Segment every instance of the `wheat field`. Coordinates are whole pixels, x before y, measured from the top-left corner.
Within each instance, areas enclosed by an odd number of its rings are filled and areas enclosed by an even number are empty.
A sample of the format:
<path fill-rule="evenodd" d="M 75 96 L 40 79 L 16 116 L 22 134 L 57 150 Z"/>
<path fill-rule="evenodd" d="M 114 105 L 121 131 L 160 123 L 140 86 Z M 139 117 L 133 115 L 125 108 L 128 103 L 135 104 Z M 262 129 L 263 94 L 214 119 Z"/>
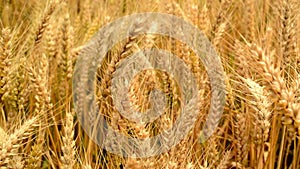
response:
<path fill-rule="evenodd" d="M 39 168 L 82 168 L 86 169 L 97 168 L 117 169 L 121 168 L 142 169 L 165 169 L 230 169 L 296 169 L 300 168 L 300 14 L 300 0 L 173 0 L 82 0 L 1 0 L 0 5 L 0 159 L 0 169 Z M 113 76 L 118 68 L 118 63 L 122 62 L 129 56 L 141 49 L 148 48 L 164 49 L 173 53 L 186 64 L 195 77 L 201 107 L 198 111 L 198 117 L 192 130 L 175 146 L 165 153 L 145 158 L 124 157 L 110 152 L 98 146 L 83 130 L 74 106 L 72 91 L 72 78 L 75 65 L 85 45 L 101 27 L 123 16 L 142 12 L 157 12 L 171 14 L 181 18 L 192 24 L 203 32 L 219 54 L 225 72 L 226 90 L 226 101 L 222 116 L 217 128 L 211 137 L 202 144 L 199 140 L 201 131 L 209 110 L 211 94 L 210 83 L 205 67 L 189 46 L 177 40 L 154 34 L 141 35 L 128 38 L 115 45 L 100 63 L 95 80 L 96 88 L 97 104 L 111 127 L 128 137 L 139 138 L 146 138 L 154 136 L 171 127 L 180 113 L 181 93 L 177 83 L 164 72 L 152 70 L 144 71 L 134 78 L 128 92 L 128 96 L 135 109 L 144 112 L 150 107 L 149 92 L 156 87 L 166 94 L 166 112 L 152 123 L 142 124 L 134 123 L 123 117 L 114 109 L 110 88 Z M 180 78 L 184 78 L 185 74 L 179 73 Z"/>

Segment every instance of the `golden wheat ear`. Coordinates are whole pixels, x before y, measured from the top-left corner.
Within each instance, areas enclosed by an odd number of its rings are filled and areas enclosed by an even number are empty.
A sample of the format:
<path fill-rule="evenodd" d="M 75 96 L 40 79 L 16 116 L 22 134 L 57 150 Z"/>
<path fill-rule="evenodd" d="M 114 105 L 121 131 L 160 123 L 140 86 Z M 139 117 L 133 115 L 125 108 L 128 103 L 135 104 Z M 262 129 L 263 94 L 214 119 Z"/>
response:
<path fill-rule="evenodd" d="M 63 144 L 62 147 L 63 156 L 61 158 L 62 164 L 61 168 L 67 169 L 68 168 L 73 168 L 75 164 L 76 161 L 75 156 L 76 154 L 75 149 L 74 132 L 73 127 L 74 129 L 73 118 L 73 114 L 69 112 L 67 112 L 66 115 L 66 121 L 64 129 L 64 134 L 62 137 Z"/>
<path fill-rule="evenodd" d="M 7 139 L 3 141 L 3 142 L 0 146 L 0 150 L 1 154 L 0 159 L 0 166 L 4 166 L 8 165 L 9 159 L 10 159 L 14 156 L 19 155 L 15 152 L 18 152 L 18 149 L 22 147 L 22 145 L 21 141 L 25 140 L 32 136 L 34 134 L 34 130 L 37 125 L 38 125 L 38 121 L 40 120 L 40 117 L 37 116 L 30 119 L 28 119 L 12 133 L 9 135 L 7 135 Z"/>

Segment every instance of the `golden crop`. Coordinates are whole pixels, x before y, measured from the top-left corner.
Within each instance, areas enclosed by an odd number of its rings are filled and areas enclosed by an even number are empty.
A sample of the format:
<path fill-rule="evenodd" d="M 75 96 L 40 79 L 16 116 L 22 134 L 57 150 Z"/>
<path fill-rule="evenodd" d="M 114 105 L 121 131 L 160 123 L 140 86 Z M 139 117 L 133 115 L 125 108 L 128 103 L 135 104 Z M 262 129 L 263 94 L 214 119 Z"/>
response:
<path fill-rule="evenodd" d="M 300 169 L 300 12 L 300 0 L 294 0 L 178 0 L 174 1 L 168 0 L 41 0 L 1 0 L 0 5 L 0 157 L 0 168 L 10 168 L 14 169 L 25 168 L 104 168 L 113 169 L 117 168 L 150 169 L 158 168 L 179 169 L 229 168 L 286 169 Z M 220 55 L 226 75 L 226 102 L 222 118 L 215 133 L 204 143 L 199 143 L 199 137 L 210 106 L 210 82 L 203 64 L 188 46 L 177 40 L 158 35 L 143 35 L 131 37 L 115 45 L 100 64 L 95 81 L 97 85 L 96 95 L 98 100 L 97 104 L 112 128 L 128 137 L 143 138 L 151 137 L 172 126 L 180 113 L 181 99 L 182 94 L 176 82 L 166 72 L 150 70 L 141 72 L 131 83 L 128 95 L 135 109 L 144 112 L 151 107 L 149 100 L 149 92 L 156 88 L 166 94 L 166 107 L 164 114 L 150 124 L 136 124 L 121 116 L 114 107 L 110 89 L 112 78 L 120 63 L 128 56 L 144 48 L 154 48 L 168 50 L 184 61 L 195 77 L 200 95 L 201 107 L 195 126 L 185 138 L 168 152 L 150 158 L 131 158 L 118 156 L 101 148 L 90 139 L 81 126 L 74 108 L 72 90 L 72 77 L 77 58 L 84 46 L 102 26 L 120 17 L 139 12 L 158 12 L 172 14 L 182 18 L 199 28 L 206 35 Z M 184 78 L 185 74 L 178 73 L 179 78 Z"/>

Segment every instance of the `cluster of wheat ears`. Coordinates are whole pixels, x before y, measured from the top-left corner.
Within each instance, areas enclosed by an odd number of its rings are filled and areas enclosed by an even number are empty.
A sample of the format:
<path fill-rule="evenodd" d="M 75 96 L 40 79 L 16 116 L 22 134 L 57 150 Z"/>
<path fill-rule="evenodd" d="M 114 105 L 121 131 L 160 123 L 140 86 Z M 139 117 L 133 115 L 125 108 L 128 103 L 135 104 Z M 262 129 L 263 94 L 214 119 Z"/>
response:
<path fill-rule="evenodd" d="M 1 0 L 0 5 L 0 119 L 0 168 L 110 168 L 168 168 L 191 169 L 218 168 L 243 168 L 300 169 L 300 89 L 300 23 L 300 6 L 298 0 L 181 0 L 145 0 L 141 1 L 119 0 L 27 0 Z M 149 96 L 150 91 L 156 88 L 165 93 L 166 111 L 154 122 L 143 124 L 134 123 L 120 115 L 113 105 L 110 88 L 112 80 L 119 64 L 132 54 L 144 48 L 154 48 L 168 50 L 184 61 L 193 73 L 198 86 L 200 104 L 199 115 L 194 127 L 182 141 L 167 152 L 152 157 L 144 158 L 121 157 L 103 149 L 93 142 L 82 128 L 75 110 L 72 95 L 72 79 L 74 67 L 83 47 L 102 26 L 120 17 L 139 12 L 158 12 L 171 14 L 182 18 L 200 29 L 208 38 L 220 56 L 226 76 L 226 101 L 222 118 L 213 135 L 205 143 L 200 143 L 199 136 L 210 107 L 210 82 L 205 69 L 198 56 L 186 45 L 177 40 L 158 35 L 150 34 L 131 37 L 117 44 L 109 51 L 99 67 L 95 81 L 97 85 L 96 95 L 100 113 L 104 114 L 108 124 L 117 131 L 129 137 L 138 138 L 146 138 L 154 136 L 171 127 L 180 113 L 181 99 L 182 95 L 176 82 L 166 72 L 155 70 L 146 70 L 139 73 L 131 83 L 128 95 L 134 108 L 142 113 L 151 107 Z M 179 78 L 186 78 L 184 72 L 178 72 Z M 187 86 L 189 79 L 185 79 Z"/>

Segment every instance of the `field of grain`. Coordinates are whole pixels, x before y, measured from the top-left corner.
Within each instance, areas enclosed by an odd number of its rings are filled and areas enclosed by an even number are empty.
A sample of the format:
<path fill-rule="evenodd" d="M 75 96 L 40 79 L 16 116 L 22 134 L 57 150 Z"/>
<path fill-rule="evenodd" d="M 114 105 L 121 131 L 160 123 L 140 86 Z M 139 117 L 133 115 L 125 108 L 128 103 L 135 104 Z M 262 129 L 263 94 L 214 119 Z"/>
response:
<path fill-rule="evenodd" d="M 300 0 L 161 0 L 22 0 L 0 0 L 0 152 L 0 169 L 39 168 L 82 168 L 86 169 L 97 168 L 117 169 L 121 168 L 144 169 L 166 168 L 171 169 L 225 169 L 229 168 L 248 169 L 300 169 Z M 199 59 L 187 45 L 177 40 L 154 34 L 141 35 L 128 38 L 115 45 L 101 62 L 95 79 L 96 87 L 97 104 L 112 128 L 128 137 L 139 138 L 151 137 L 171 127 L 180 113 L 181 95 L 175 81 L 163 72 L 144 71 L 132 81 L 128 95 L 135 109 L 144 112 L 149 108 L 149 91 L 156 87 L 166 94 L 166 112 L 153 122 L 148 124 L 137 124 L 122 117 L 115 111 L 111 98 L 110 86 L 114 73 L 118 68 L 118 62 L 122 62 L 127 57 L 141 49 L 148 48 L 164 49 L 173 53 L 187 64 L 194 74 L 198 87 L 200 104 L 199 115 L 193 128 L 180 143 L 165 153 L 146 158 L 123 157 L 103 149 L 93 142 L 82 128 L 74 107 L 72 91 L 72 79 L 76 62 L 85 45 L 101 27 L 123 16 L 143 12 L 157 12 L 171 14 L 184 19 L 198 28 L 204 33 L 220 56 L 226 77 L 226 100 L 223 115 L 213 135 L 203 143 L 199 141 L 201 131 L 210 107 L 210 81 L 203 65 Z M 186 74 L 177 74 L 184 79 Z"/>

